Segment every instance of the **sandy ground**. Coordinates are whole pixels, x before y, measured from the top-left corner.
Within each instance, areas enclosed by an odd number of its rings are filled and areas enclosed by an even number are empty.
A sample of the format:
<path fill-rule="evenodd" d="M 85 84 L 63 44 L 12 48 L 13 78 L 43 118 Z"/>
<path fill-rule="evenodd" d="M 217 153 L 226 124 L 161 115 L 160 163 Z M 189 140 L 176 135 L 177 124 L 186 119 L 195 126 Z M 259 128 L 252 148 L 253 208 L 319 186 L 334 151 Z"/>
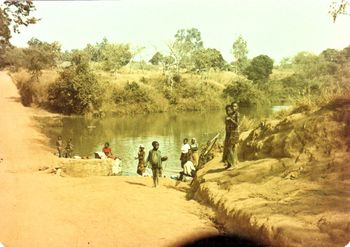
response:
<path fill-rule="evenodd" d="M 53 150 L 46 146 L 47 140 L 35 127 L 31 117 L 38 112 L 32 109 L 23 107 L 19 101 L 17 90 L 10 77 L 4 72 L 0 72 L 0 104 L 1 108 L 0 123 L 0 156 L 3 160 L 0 165 L 0 241 L 5 247 L 36 246 L 149 246 L 176 246 L 184 240 L 196 238 L 207 235 L 214 235 L 219 232 L 207 218 L 208 210 L 193 200 L 186 199 L 186 191 L 189 185 L 181 184 L 176 185 L 174 181 L 162 179 L 162 186 L 158 188 L 152 188 L 151 178 L 129 177 L 100 177 L 78 178 L 62 177 L 37 171 L 40 166 L 52 166 L 57 163 L 57 158 L 51 154 Z"/>

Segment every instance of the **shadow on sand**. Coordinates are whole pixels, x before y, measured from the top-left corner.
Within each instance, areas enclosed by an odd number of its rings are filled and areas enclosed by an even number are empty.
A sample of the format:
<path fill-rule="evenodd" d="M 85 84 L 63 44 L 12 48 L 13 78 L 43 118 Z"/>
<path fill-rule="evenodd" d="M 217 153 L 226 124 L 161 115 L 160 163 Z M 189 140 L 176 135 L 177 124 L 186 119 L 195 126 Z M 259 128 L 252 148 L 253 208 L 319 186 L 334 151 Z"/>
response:
<path fill-rule="evenodd" d="M 139 183 L 135 182 L 125 181 L 127 183 L 133 185 L 135 185 L 147 187 L 148 186 L 142 183 Z"/>
<path fill-rule="evenodd" d="M 217 235 L 219 236 L 214 236 L 202 238 L 193 241 L 188 243 L 185 243 L 181 245 L 178 246 L 182 247 L 234 247 L 264 247 L 268 247 L 265 245 L 259 244 L 245 238 L 239 237 L 240 236 L 228 235 Z"/>

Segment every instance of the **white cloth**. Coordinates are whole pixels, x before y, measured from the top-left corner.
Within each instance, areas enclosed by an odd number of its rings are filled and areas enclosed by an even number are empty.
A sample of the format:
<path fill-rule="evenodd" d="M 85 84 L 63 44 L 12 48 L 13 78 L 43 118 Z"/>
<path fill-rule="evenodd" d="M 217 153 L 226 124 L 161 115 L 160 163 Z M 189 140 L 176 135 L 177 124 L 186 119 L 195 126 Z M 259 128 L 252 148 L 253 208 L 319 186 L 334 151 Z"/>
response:
<path fill-rule="evenodd" d="M 107 157 L 104 152 L 95 152 L 95 158 L 103 159 L 107 159 Z"/>
<path fill-rule="evenodd" d="M 121 160 L 117 158 L 117 160 L 116 158 L 113 162 L 112 169 L 112 175 L 116 175 L 120 173 L 122 171 Z"/>
<path fill-rule="evenodd" d="M 190 176 L 192 176 L 192 171 L 195 171 L 195 168 L 193 163 L 191 162 L 193 161 L 187 161 L 184 165 L 183 170 L 184 174 Z"/>
<path fill-rule="evenodd" d="M 183 145 L 181 149 L 181 152 L 185 154 L 188 153 L 189 149 L 190 151 L 190 145 L 187 143 Z"/>

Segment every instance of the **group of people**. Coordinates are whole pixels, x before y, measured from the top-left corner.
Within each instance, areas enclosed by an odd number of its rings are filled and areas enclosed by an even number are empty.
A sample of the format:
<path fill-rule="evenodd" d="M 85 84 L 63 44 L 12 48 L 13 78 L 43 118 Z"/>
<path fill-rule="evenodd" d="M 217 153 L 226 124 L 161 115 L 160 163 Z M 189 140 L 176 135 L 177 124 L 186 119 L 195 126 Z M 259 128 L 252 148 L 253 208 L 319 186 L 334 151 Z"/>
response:
<path fill-rule="evenodd" d="M 137 174 L 142 175 L 140 176 L 145 176 L 147 166 L 150 166 L 152 170 L 152 174 L 154 186 L 156 188 L 159 184 L 159 177 L 162 177 L 163 169 L 162 162 L 167 160 L 169 158 L 166 156 L 162 156 L 159 148 L 159 144 L 157 141 L 153 141 L 152 144 L 153 149 L 149 151 L 146 159 L 146 153 L 144 149 L 144 145 L 140 144 L 138 155 L 135 159 L 138 159 Z M 193 177 L 196 169 L 195 167 L 198 163 L 198 145 L 195 138 L 192 138 L 190 145 L 188 142 L 188 138 L 184 138 L 180 158 L 182 170 L 179 178 L 181 181 L 184 175 Z"/>
<path fill-rule="evenodd" d="M 181 150 L 180 160 L 181 162 L 181 168 L 184 170 L 180 172 L 180 175 L 179 180 L 183 180 L 183 177 L 186 176 L 194 177 L 197 165 L 198 165 L 198 145 L 196 139 L 194 138 L 191 139 L 191 143 L 188 143 L 188 138 L 184 138 L 183 143 Z"/>
<path fill-rule="evenodd" d="M 60 136 L 58 136 L 56 143 L 56 147 L 58 155 L 59 158 L 63 158 L 61 157 L 68 158 L 73 158 L 73 147 L 72 140 L 70 137 L 66 143 L 65 147 L 64 148 L 62 137 Z"/>
<path fill-rule="evenodd" d="M 237 162 L 237 146 L 239 139 L 239 121 L 238 104 L 234 102 L 225 107 L 226 112 L 225 123 L 225 129 L 226 133 L 224 143 L 224 148 L 222 160 L 225 164 L 226 168 L 232 168 Z M 137 174 L 144 176 L 146 175 L 146 168 L 149 166 L 152 170 L 152 174 L 154 186 L 156 188 L 159 184 L 159 177 L 162 177 L 163 169 L 162 162 L 167 160 L 168 156 L 162 156 L 159 148 L 159 144 L 156 140 L 152 142 L 152 148 L 148 153 L 147 158 L 144 145 L 139 145 L 139 149 L 137 157 L 134 159 L 138 159 Z M 180 162 L 182 170 L 180 173 L 179 180 L 183 180 L 184 176 L 194 177 L 199 160 L 198 149 L 198 145 L 196 139 L 192 138 L 190 144 L 188 138 L 184 138 L 182 148 L 181 146 Z M 59 157 L 73 158 L 73 146 L 71 138 L 67 142 L 65 148 L 63 148 L 63 144 L 62 137 L 59 135 L 56 145 Z M 102 150 L 101 154 L 105 155 L 108 158 L 117 159 L 117 156 L 113 155 L 109 143 L 107 141 Z"/>

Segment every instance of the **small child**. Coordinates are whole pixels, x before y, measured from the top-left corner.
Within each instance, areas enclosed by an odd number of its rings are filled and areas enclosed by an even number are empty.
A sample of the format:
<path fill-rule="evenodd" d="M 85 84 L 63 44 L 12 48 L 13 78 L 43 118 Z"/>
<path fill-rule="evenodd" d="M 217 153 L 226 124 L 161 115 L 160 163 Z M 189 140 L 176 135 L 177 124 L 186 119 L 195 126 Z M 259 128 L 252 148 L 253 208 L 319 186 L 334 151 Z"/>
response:
<path fill-rule="evenodd" d="M 163 169 L 162 165 L 162 161 L 166 161 L 168 159 L 166 156 L 162 157 L 159 148 L 159 144 L 157 141 L 153 141 L 152 143 L 153 149 L 149 151 L 149 153 L 147 159 L 147 163 L 151 165 L 152 170 L 154 187 L 158 187 L 156 186 L 159 185 L 159 177 L 162 177 L 162 169 Z"/>
<path fill-rule="evenodd" d="M 145 156 L 144 145 L 142 144 L 140 144 L 139 147 L 138 157 L 135 157 L 135 159 L 138 159 L 137 174 L 142 175 L 140 176 L 144 176 L 145 172 Z"/>

